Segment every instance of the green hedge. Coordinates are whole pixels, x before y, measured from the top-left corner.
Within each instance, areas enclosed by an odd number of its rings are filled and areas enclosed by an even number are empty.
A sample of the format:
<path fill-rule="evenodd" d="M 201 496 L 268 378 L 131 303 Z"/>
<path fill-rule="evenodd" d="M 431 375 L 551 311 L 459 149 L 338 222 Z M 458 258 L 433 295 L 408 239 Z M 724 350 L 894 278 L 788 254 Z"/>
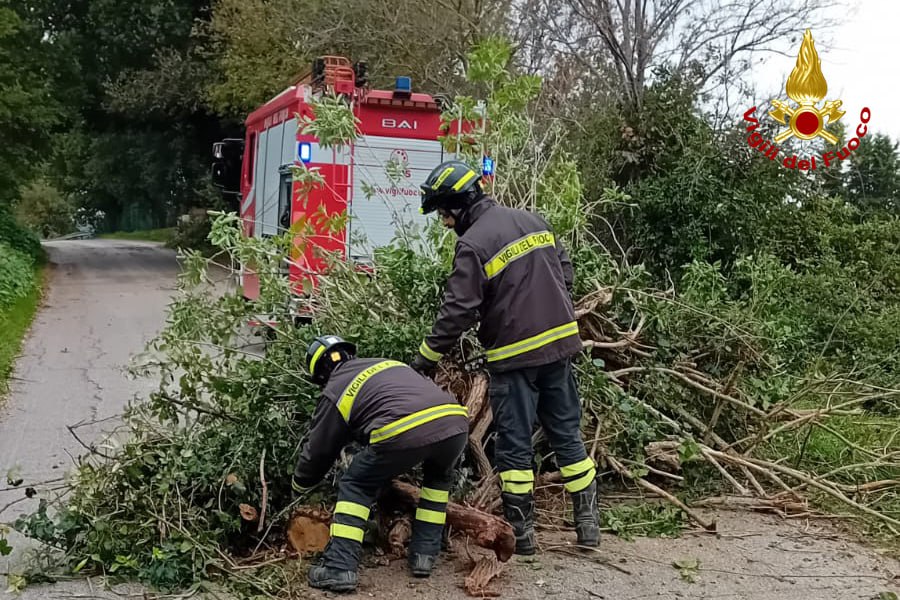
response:
<path fill-rule="evenodd" d="M 34 284 L 34 260 L 26 254 L 15 250 L 4 242 L 0 242 L 0 309 L 4 309 L 25 296 L 30 292 Z"/>
<path fill-rule="evenodd" d="M 42 261 L 44 253 L 39 240 L 36 235 L 20 226 L 14 219 L 12 215 L 2 208 L 0 208 L 0 242 L 17 251 L 25 254 L 35 261 Z"/>
<path fill-rule="evenodd" d="M 0 306 L 0 398 L 8 390 L 7 379 L 12 370 L 14 362 L 20 351 L 24 335 L 31 323 L 36 312 L 41 296 L 41 287 L 39 283 L 41 279 L 41 270 L 37 268 L 32 276 L 34 283 L 27 287 L 25 294 L 6 307 Z"/>

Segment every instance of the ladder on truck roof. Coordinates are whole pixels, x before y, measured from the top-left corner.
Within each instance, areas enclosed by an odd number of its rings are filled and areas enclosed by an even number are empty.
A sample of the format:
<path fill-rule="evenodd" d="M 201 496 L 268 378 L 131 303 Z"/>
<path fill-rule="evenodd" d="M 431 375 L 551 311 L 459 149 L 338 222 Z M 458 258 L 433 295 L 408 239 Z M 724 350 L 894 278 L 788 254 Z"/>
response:
<path fill-rule="evenodd" d="M 357 86 L 362 86 L 366 83 L 365 79 L 366 66 L 365 62 L 359 62 L 354 65 L 347 58 L 338 56 L 322 56 L 315 59 L 311 67 L 301 72 L 295 79 L 293 85 L 309 84 L 317 91 L 330 91 L 336 94 L 343 94 L 352 95 Z"/>

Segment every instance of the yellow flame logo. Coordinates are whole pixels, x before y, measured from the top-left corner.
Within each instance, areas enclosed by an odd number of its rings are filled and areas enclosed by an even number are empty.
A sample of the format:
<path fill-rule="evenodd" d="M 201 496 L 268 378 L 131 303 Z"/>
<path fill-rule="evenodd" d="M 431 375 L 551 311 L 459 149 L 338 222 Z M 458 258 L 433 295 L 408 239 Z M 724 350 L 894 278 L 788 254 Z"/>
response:
<path fill-rule="evenodd" d="M 824 99 L 827 93 L 827 83 L 821 69 L 821 62 L 815 47 L 811 33 L 809 29 L 804 34 L 796 64 L 787 81 L 786 90 L 788 96 L 798 104 L 814 104 Z"/>
<path fill-rule="evenodd" d="M 786 92 L 790 99 L 800 106 L 794 107 L 777 99 L 772 102 L 774 109 L 769 113 L 772 118 L 789 127 L 775 136 L 775 142 L 779 143 L 793 136 L 805 140 L 821 137 L 831 143 L 837 143 L 838 138 L 825 129 L 825 125 L 837 122 L 846 112 L 840 110 L 841 100 L 827 101 L 821 109 L 814 106 L 825 98 L 828 87 L 821 67 L 821 63 L 811 32 L 808 28 L 803 37 L 795 66 L 787 81 Z"/>

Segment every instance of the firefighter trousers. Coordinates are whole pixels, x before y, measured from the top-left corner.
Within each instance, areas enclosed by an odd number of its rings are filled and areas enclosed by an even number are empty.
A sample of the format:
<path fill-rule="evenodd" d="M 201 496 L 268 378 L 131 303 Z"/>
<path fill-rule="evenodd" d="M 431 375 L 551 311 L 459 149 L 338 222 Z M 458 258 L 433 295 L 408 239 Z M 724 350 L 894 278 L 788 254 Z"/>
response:
<path fill-rule="evenodd" d="M 536 420 L 540 422 L 553 450 L 567 490 L 572 494 L 586 489 L 596 476 L 596 467 L 587 455 L 580 430 L 581 405 L 571 359 L 565 359 L 550 364 L 491 374 L 489 391 L 494 422 L 496 426 L 495 463 L 499 473 L 503 492 L 521 495 L 532 494 L 534 485 L 532 434 Z"/>
<path fill-rule="evenodd" d="M 467 444 L 467 433 L 462 433 L 420 448 L 380 453 L 369 446 L 356 454 L 339 484 L 338 498 L 330 531 L 331 537 L 323 555 L 325 566 L 335 569 L 356 571 L 361 555 L 365 526 L 379 490 L 397 476 L 409 471 L 418 465 L 423 464 L 424 478 L 409 548 L 409 552 L 436 556 L 440 551 L 447 504 L 457 462 Z"/>

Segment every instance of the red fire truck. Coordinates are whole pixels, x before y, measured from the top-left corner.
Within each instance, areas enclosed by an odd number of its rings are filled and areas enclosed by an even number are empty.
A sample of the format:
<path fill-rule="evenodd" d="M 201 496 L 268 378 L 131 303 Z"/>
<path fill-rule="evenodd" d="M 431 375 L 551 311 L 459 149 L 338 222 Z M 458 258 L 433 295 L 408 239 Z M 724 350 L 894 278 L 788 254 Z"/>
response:
<path fill-rule="evenodd" d="M 247 116 L 245 138 L 224 140 L 214 146 L 214 177 L 226 193 L 232 193 L 239 208 L 245 235 L 260 237 L 281 234 L 300 219 L 307 218 L 315 230 L 302 251 L 296 252 L 286 271 L 297 293 L 302 292 L 304 281 L 313 284 L 325 265 L 320 253 L 314 251 L 313 245 L 362 265 L 370 264 L 374 248 L 389 244 L 400 226 L 424 225 L 427 218 L 419 214 L 419 185 L 431 170 L 448 157 L 438 136 L 465 133 L 470 128 L 457 122 L 447 131 L 441 131 L 441 100 L 425 93 L 413 93 L 409 77 L 397 77 L 393 91 L 369 88 L 365 63 L 351 64 L 346 58 L 326 56 L 315 60 L 308 74 Z M 351 144 L 340 149 L 322 147 L 315 137 L 301 133 L 297 117 L 314 118 L 310 101 L 327 93 L 345 98 L 358 121 L 358 138 Z M 318 172 L 327 183 L 302 196 L 299 183 L 293 181 L 292 167 L 301 165 Z M 312 215 L 332 217 L 347 212 L 347 226 L 338 233 L 315 229 L 323 219 L 311 219 Z M 241 285 L 245 297 L 252 300 L 259 295 L 259 282 L 251 269 L 243 269 Z M 393 177 L 388 174 L 387 164 L 394 163 Z"/>

